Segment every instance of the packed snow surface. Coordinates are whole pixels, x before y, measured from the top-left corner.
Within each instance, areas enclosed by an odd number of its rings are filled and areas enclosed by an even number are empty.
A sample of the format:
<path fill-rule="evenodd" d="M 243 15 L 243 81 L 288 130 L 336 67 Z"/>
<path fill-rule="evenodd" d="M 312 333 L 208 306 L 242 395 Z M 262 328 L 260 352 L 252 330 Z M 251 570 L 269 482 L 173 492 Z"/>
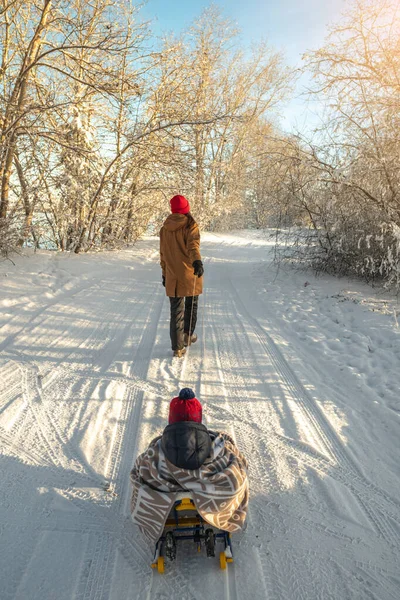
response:
<path fill-rule="evenodd" d="M 172 357 L 169 341 L 169 303 L 161 283 L 157 238 L 147 238 L 129 250 L 77 256 L 43 251 L 0 263 L 0 353 L 1 533 L 0 568 L 2 600 L 241 599 L 366 599 L 400 599 L 400 488 L 399 483 L 400 353 L 399 306 L 395 300 L 362 284 L 296 272 L 273 265 L 273 238 L 267 234 L 240 232 L 234 235 L 205 235 L 202 245 L 205 267 L 205 293 L 201 298 L 197 331 L 200 338 L 183 361 Z M 184 386 L 193 387 L 204 408 L 208 427 L 230 432 L 249 461 L 251 496 L 247 531 L 233 538 L 235 560 L 224 573 L 217 561 L 196 553 L 193 543 L 179 547 L 176 563 L 167 563 L 165 576 L 150 569 L 152 554 L 129 518 L 129 473 L 136 455 L 165 427 L 170 399 Z"/>

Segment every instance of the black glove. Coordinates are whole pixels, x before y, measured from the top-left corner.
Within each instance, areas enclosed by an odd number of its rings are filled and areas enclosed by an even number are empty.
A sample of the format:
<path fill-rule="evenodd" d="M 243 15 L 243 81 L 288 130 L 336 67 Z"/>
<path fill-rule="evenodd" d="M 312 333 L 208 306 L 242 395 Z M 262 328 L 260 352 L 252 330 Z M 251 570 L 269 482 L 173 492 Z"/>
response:
<path fill-rule="evenodd" d="M 165 276 L 162 276 L 162 284 L 165 288 Z"/>
<path fill-rule="evenodd" d="M 201 260 L 195 260 L 192 265 L 194 269 L 194 275 L 200 278 L 201 277 L 203 276 L 204 272 L 203 264 Z"/>

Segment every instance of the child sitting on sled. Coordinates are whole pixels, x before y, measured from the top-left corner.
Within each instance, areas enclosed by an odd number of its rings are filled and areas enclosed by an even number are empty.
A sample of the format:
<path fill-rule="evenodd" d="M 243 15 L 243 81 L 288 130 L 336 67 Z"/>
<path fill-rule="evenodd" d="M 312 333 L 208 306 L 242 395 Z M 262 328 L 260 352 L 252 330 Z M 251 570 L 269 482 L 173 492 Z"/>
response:
<path fill-rule="evenodd" d="M 169 413 L 169 423 L 164 430 L 162 435 L 152 440 L 147 450 L 137 458 L 135 465 L 131 472 L 131 480 L 133 484 L 131 507 L 132 518 L 149 542 L 156 543 L 162 534 L 165 522 L 179 494 L 183 492 L 190 492 L 198 512 L 205 521 L 214 527 L 227 532 L 237 532 L 243 529 L 247 511 L 249 491 L 247 473 L 247 462 L 229 435 L 225 433 L 209 431 L 202 423 L 202 407 L 191 388 L 185 388 L 170 402 Z"/>
<path fill-rule="evenodd" d="M 161 448 L 167 460 L 177 467 L 191 470 L 200 468 L 209 456 L 211 451 L 211 437 L 206 427 L 202 423 L 202 405 L 195 397 L 194 391 L 189 388 L 185 388 L 180 391 L 179 396 L 173 399 L 170 403 L 168 425 L 164 430 L 161 440 Z"/>

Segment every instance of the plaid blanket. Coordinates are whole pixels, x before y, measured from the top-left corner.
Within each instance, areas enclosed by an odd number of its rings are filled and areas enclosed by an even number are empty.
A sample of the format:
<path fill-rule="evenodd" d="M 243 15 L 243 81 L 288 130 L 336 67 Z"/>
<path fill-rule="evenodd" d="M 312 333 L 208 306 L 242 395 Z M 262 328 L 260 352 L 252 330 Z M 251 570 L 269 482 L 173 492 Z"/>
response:
<path fill-rule="evenodd" d="M 185 491 L 190 491 L 198 512 L 206 522 L 218 529 L 236 533 L 242 529 L 245 521 L 249 496 L 249 490 L 247 474 L 247 461 L 237 448 L 229 434 L 210 432 L 212 443 L 211 455 L 198 470 L 187 470 L 176 467 L 166 459 L 161 447 L 161 436 L 154 439 L 146 451 L 137 458 L 135 465 L 131 472 L 131 480 L 133 484 L 133 491 L 131 501 L 131 511 L 133 520 L 150 543 L 155 543 L 163 533 L 166 520 L 176 499 L 176 494 Z"/>

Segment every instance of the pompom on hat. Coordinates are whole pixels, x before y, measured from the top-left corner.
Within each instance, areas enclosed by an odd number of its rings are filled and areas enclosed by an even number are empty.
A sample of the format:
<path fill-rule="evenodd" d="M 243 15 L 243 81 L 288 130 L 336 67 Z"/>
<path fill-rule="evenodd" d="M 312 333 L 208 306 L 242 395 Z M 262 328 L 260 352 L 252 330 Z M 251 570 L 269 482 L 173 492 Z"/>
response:
<path fill-rule="evenodd" d="M 180 195 L 175 195 L 170 201 L 171 212 L 173 213 L 186 214 L 190 212 L 190 206 L 188 201 L 184 196 Z"/>
<path fill-rule="evenodd" d="M 190 388 L 184 388 L 180 391 L 179 396 L 179 398 L 183 400 L 190 400 L 195 398 L 195 395 L 192 389 Z"/>
<path fill-rule="evenodd" d="M 180 392 L 178 397 L 172 399 L 169 409 L 169 424 L 185 421 L 193 421 L 198 423 L 202 423 L 202 405 L 195 397 L 193 390 L 189 388 L 183 388 Z"/>

